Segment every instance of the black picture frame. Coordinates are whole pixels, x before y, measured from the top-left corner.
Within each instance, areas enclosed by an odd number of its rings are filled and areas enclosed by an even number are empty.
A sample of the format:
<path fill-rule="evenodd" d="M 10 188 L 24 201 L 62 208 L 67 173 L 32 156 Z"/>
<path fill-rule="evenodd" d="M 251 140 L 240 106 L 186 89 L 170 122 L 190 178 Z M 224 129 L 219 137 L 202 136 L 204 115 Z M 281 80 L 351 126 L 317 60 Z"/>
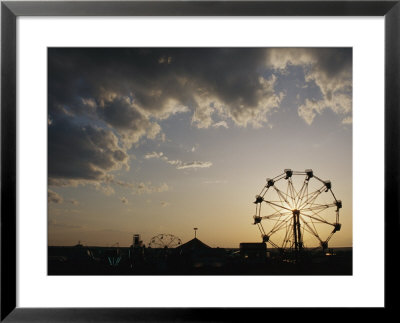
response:
<path fill-rule="evenodd" d="M 1 321 L 10 322 L 83 322 L 174 321 L 242 321 L 240 315 L 248 315 L 253 319 L 265 317 L 265 308 L 234 308 L 129 308 L 16 308 L 17 293 L 16 278 L 16 191 L 17 187 L 16 124 L 16 43 L 17 39 L 16 20 L 18 16 L 384 16 L 385 24 L 385 196 L 385 307 L 376 309 L 381 316 L 381 310 L 389 310 L 396 305 L 396 291 L 398 284 L 398 275 L 392 274 L 390 256 L 396 252 L 396 247 L 392 240 L 399 234 L 399 181 L 400 177 L 399 160 L 400 82 L 400 1 L 320 1 L 197 1 L 72 1 L 2 1 L 1 6 L 1 286 Z M 291 310 L 285 309 L 285 320 L 296 313 Z M 328 310 L 323 317 L 331 316 L 332 309 Z"/>

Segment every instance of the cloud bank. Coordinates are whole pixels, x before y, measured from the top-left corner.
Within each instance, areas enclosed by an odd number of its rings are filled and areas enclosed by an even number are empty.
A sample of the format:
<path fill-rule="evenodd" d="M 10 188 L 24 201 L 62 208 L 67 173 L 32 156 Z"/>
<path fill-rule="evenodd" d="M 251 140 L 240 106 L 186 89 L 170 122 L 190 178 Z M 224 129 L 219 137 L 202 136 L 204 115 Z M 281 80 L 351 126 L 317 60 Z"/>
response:
<path fill-rule="evenodd" d="M 188 115 L 192 126 L 201 129 L 228 128 L 228 123 L 233 126 L 258 128 L 268 124 L 270 115 L 278 111 L 285 97 L 284 92 L 276 90 L 280 76 L 290 72 L 290 67 L 297 66 L 304 70 L 304 83 L 316 85 L 320 92 L 320 97 L 306 97 L 297 108 L 298 116 L 311 126 L 316 116 L 328 109 L 341 116 L 343 124 L 351 124 L 352 96 L 352 50 L 347 48 L 150 48 L 49 48 L 48 53 L 48 143 L 49 186 L 68 186 L 91 185 L 107 194 L 113 194 L 113 172 L 129 169 L 129 151 L 143 139 L 164 142 L 166 138 L 161 125 L 162 121 L 181 114 Z M 209 168 L 212 162 L 172 160 L 163 155 L 144 158 L 159 158 L 179 169 Z M 152 191 L 144 183 L 142 187 L 136 186 L 137 191 Z"/>
<path fill-rule="evenodd" d="M 278 71 L 285 71 L 291 66 L 300 66 L 304 68 L 305 80 L 308 83 L 314 83 L 321 91 L 322 98 L 318 99 L 312 99 L 306 98 L 304 103 L 298 107 L 298 115 L 305 120 L 308 124 L 312 124 L 317 114 L 321 114 L 326 109 L 330 109 L 335 113 L 344 117 L 343 121 L 344 125 L 352 122 L 349 122 L 352 109 L 352 54 L 351 49 L 345 48 L 304 48 L 282 49 L 269 49 L 267 57 L 267 65 L 271 66 Z"/>

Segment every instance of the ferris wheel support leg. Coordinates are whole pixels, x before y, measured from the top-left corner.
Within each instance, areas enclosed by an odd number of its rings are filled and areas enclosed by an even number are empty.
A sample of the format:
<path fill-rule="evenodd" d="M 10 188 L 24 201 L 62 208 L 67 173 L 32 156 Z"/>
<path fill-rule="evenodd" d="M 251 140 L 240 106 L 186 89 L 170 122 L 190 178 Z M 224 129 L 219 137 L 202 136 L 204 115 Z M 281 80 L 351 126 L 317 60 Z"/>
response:
<path fill-rule="evenodd" d="M 300 223 L 300 211 L 296 210 L 294 210 L 293 213 L 293 232 L 294 236 L 295 248 L 296 253 L 302 249 L 302 241 Z"/>
<path fill-rule="evenodd" d="M 293 216 L 293 223 L 294 223 L 293 227 L 294 243 L 296 253 L 297 253 L 298 247 L 298 243 L 297 230 L 297 226 L 296 217 L 294 213 Z"/>
<path fill-rule="evenodd" d="M 299 213 L 297 216 L 297 230 L 298 242 L 299 250 L 301 250 L 303 246 L 302 242 L 302 238 L 301 233 L 300 226 Z"/>

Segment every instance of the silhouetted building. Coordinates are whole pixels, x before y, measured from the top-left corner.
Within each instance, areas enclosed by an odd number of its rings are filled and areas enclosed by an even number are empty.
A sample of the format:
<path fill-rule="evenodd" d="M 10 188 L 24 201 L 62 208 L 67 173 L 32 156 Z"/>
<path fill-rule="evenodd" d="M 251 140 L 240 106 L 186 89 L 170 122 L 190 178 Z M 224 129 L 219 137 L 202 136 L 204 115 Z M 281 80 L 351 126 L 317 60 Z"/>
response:
<path fill-rule="evenodd" d="M 191 267 L 192 266 L 196 268 L 205 267 L 219 267 L 223 265 L 225 261 L 226 255 L 225 249 L 221 248 L 213 248 L 207 245 L 195 237 L 195 238 L 176 248 L 182 257 L 191 263 Z"/>
<path fill-rule="evenodd" d="M 209 249 L 213 249 L 198 239 L 197 238 L 193 238 L 193 239 L 183 244 L 176 248 L 177 249 L 182 252 L 196 251 L 200 250 Z"/>

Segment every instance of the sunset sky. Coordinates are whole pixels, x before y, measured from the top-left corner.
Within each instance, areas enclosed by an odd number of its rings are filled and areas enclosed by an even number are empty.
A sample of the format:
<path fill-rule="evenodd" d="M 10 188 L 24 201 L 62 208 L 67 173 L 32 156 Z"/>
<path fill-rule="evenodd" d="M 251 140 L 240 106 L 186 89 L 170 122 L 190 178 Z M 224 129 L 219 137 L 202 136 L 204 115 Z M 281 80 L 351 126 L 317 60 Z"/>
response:
<path fill-rule="evenodd" d="M 209 246 L 238 248 L 240 242 L 261 242 L 259 229 L 254 225 L 255 199 L 269 178 L 279 175 L 287 168 L 300 171 L 311 168 L 319 178 L 332 181 L 333 194 L 344 203 L 339 216 L 343 228 L 332 237 L 330 247 L 352 246 L 352 48 L 62 48 L 48 48 L 48 245 L 73 245 L 79 242 L 92 246 L 131 245 L 133 234 L 140 234 L 146 246 L 152 237 L 161 233 L 173 234 L 185 242 L 194 237 L 193 227 L 198 227 L 197 237 Z M 318 243 L 306 240 L 306 246 L 313 246 Z"/>

